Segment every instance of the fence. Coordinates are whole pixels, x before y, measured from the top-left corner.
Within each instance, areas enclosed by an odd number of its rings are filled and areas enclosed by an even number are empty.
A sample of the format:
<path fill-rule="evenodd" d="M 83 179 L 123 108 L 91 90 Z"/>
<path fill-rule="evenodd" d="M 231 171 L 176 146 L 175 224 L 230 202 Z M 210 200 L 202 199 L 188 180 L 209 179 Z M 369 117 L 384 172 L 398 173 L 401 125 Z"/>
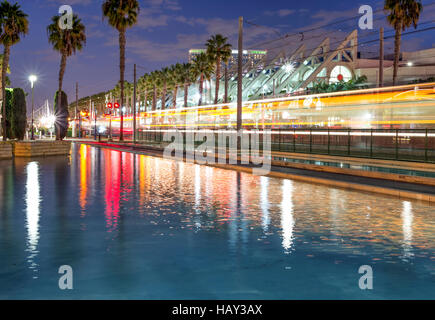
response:
<path fill-rule="evenodd" d="M 353 157 L 361 157 L 377 159 L 410 161 L 421 162 L 435 163 L 435 129 L 316 129 L 297 129 L 275 130 L 268 131 L 271 135 L 271 145 L 272 151 L 281 152 L 299 153 L 340 156 Z M 172 131 L 170 130 L 139 130 L 137 136 L 138 142 L 147 143 L 164 143 L 164 133 Z M 214 130 L 216 137 L 215 141 L 218 141 L 217 136 L 223 130 Z M 263 131 L 258 131 L 260 135 L 260 142 L 262 140 Z M 179 130 L 184 135 L 185 131 Z M 196 133 L 202 130 L 195 130 Z M 250 132 L 245 129 L 244 132 Z"/>

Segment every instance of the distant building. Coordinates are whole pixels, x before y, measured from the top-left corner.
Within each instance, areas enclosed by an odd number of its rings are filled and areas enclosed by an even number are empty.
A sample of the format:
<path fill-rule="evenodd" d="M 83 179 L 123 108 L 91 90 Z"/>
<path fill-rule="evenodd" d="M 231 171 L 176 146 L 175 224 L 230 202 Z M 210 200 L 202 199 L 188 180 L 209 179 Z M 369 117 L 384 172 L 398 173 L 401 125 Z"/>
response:
<path fill-rule="evenodd" d="M 249 62 L 249 67 L 253 67 L 258 63 L 262 61 L 266 56 L 268 51 L 264 50 L 244 50 L 243 53 L 243 65 L 244 65 Z M 232 50 L 232 55 L 230 59 L 228 64 L 229 68 L 230 69 L 237 65 L 238 61 L 238 50 Z M 189 62 L 192 62 L 195 57 L 201 53 L 206 52 L 206 50 L 204 49 L 192 49 L 190 50 L 189 51 Z"/>

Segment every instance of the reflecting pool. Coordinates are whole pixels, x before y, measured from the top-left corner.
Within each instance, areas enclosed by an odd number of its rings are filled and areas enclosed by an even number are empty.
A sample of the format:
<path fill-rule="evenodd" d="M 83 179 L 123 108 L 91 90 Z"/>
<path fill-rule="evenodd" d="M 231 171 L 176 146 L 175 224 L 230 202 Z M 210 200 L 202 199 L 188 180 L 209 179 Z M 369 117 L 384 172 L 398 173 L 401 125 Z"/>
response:
<path fill-rule="evenodd" d="M 407 201 L 375 194 L 367 194 L 289 180 L 263 177 L 226 170 L 83 145 L 73 145 L 71 158 L 59 157 L 28 160 L 0 161 L 0 299 L 133 299 L 375 299 L 380 298 L 435 299 L 435 207 L 423 202 Z M 68 265 L 73 268 L 73 290 L 59 290 L 59 266 Z M 373 271 L 373 290 L 360 290 L 358 269 L 363 265 L 371 266 Z"/>

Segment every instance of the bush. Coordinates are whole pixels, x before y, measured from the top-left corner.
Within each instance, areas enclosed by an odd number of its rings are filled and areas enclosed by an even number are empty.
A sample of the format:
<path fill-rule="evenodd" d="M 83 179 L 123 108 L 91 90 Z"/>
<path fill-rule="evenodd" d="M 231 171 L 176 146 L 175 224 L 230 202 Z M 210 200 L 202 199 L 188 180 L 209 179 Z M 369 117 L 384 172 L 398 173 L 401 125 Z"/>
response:
<path fill-rule="evenodd" d="M 11 127 L 11 133 L 14 139 L 23 140 L 25 135 L 27 123 L 26 113 L 27 109 L 26 104 L 26 97 L 23 89 L 19 88 L 15 88 L 13 91 L 12 104 Z"/>
<path fill-rule="evenodd" d="M 66 93 L 62 91 L 62 104 L 60 107 L 58 104 L 58 93 L 60 92 L 56 92 L 55 99 L 54 98 L 55 112 L 55 118 L 56 116 L 55 124 L 55 128 L 56 140 L 62 140 L 66 137 L 68 128 L 68 120 L 69 116 L 68 109 L 68 102 Z"/>
<path fill-rule="evenodd" d="M 5 90 L 6 100 L 6 115 L 5 119 L 6 127 L 6 137 L 9 139 L 14 139 L 13 133 L 12 130 L 12 119 L 13 109 L 12 105 L 13 95 L 13 90 L 8 88 Z"/>
<path fill-rule="evenodd" d="M 365 84 L 367 82 L 367 78 L 365 75 L 360 77 L 354 77 L 350 80 L 346 82 L 344 81 L 340 81 L 336 83 L 329 84 L 324 81 L 316 82 L 313 86 L 309 92 L 313 94 L 326 93 L 342 91 L 347 91 L 352 90 L 363 89 L 367 87 Z"/>

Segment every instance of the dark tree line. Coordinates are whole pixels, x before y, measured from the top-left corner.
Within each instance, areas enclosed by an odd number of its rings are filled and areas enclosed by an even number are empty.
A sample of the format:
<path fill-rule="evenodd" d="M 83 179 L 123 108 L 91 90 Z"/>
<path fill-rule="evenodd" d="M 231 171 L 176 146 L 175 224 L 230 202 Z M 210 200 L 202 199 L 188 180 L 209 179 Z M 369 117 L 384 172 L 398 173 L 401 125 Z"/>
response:
<path fill-rule="evenodd" d="M 6 101 L 5 107 L 6 115 L 5 121 L 6 125 L 6 137 L 9 139 L 25 140 L 24 139 L 27 124 L 26 113 L 26 96 L 22 88 L 16 88 L 14 89 L 5 89 Z"/>

